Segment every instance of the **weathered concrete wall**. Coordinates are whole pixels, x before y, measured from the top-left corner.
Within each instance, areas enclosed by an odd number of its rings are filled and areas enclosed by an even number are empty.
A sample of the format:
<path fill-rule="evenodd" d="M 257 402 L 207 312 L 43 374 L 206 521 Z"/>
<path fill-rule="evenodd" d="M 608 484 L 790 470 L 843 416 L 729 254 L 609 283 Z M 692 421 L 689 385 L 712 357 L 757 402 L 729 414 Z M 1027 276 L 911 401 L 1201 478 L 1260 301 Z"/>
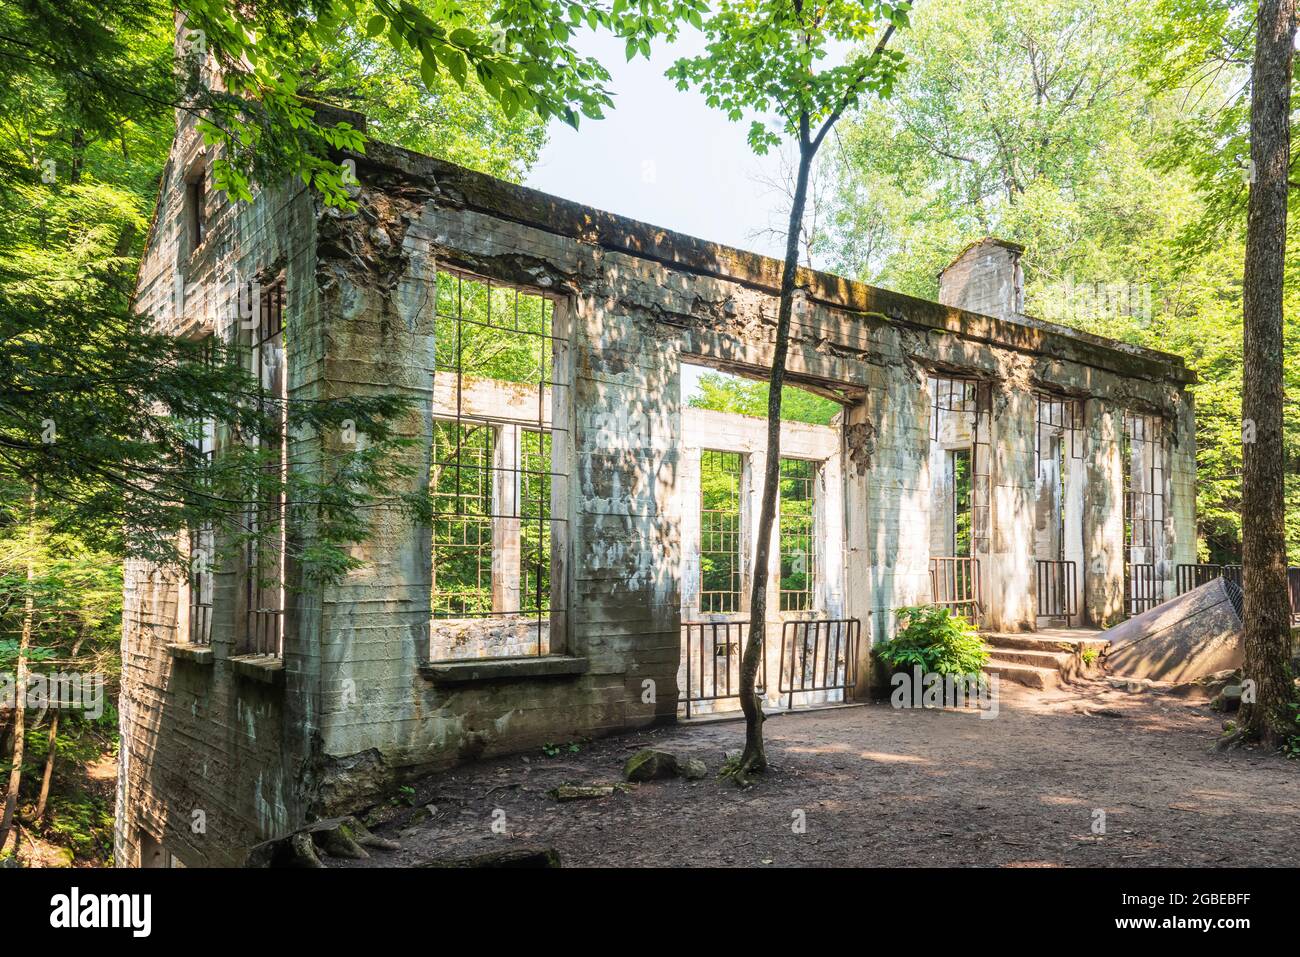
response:
<path fill-rule="evenodd" d="M 239 863 L 239 849 L 288 829 L 302 819 L 306 809 L 301 770 L 309 755 L 319 646 L 303 636 L 315 635 L 313 595 L 300 587 L 287 615 L 283 669 L 238 673 L 235 660 L 245 635 L 240 556 L 218 549 L 209 662 L 176 656 L 168 647 L 183 641 L 189 587 L 177 571 L 152 568 L 135 561 L 127 563 L 122 653 L 121 735 L 115 856 L 119 866 L 139 863 L 142 830 L 188 865 Z M 286 321 L 296 331 L 289 369 L 290 395 L 310 397 L 324 343 L 305 334 L 319 305 L 315 277 L 316 207 L 304 189 L 266 190 L 250 205 L 232 206 L 207 183 L 207 240 L 193 252 L 184 207 L 185 181 L 202 155 L 202 143 L 193 129 L 186 126 L 172 148 L 138 282 L 135 309 L 158 328 L 189 335 L 205 330 L 233 342 L 240 331 L 239 286 L 283 273 L 287 290 Z M 309 440 L 291 436 L 291 457 L 309 467 L 315 458 Z M 232 436 L 217 434 L 218 451 Z M 290 586 L 300 585 L 290 564 Z"/>
<path fill-rule="evenodd" d="M 446 401 L 434 389 L 433 281 L 441 267 L 463 271 L 551 297 L 559 344 L 552 406 L 554 495 L 552 655 L 576 664 L 546 678 L 515 669 L 453 682 L 426 664 L 430 649 L 431 535 L 396 508 L 370 511 L 371 535 L 356 551 L 365 564 L 337 584 L 295 591 L 279 684 L 251 681 L 234 659 L 242 612 L 236 567 L 219 576 L 210 666 L 172 658 L 178 591 L 130 568 L 124 662 L 121 861 L 134 862 L 136 829 L 145 824 L 187 863 L 227 862 L 243 847 L 319 813 L 354 807 L 408 774 L 470 758 L 675 719 L 683 599 L 686 450 L 691 445 L 679 388 L 683 360 L 762 375 L 771 363 L 780 263 L 591 210 L 378 143 L 358 163 L 357 212 L 323 211 L 301 192 L 270 192 L 246 209 L 223 211 L 199 265 L 178 258 L 181 180 L 170 171 L 141 279 L 140 309 L 178 328 L 182 321 L 164 304 L 170 277 L 285 271 L 291 395 L 311 397 L 397 390 L 413 403 L 395 431 L 414 441 L 403 455 L 413 474 L 394 493 L 427 488 L 433 421 Z M 1193 446 L 1187 376 L 1178 360 L 1028 320 L 992 318 L 805 271 L 798 277 L 807 297 L 793 319 L 789 365 L 791 380 L 843 402 L 842 453 L 819 451 L 820 608 L 859 617 L 872 640 L 892 635 L 894 608 L 928 601 L 932 489 L 928 374 L 970 375 L 992 388 L 993 475 L 989 602 L 1003 627 L 1033 626 L 1034 388 L 1088 397 L 1089 491 L 1082 519 L 1089 554 L 1115 555 L 1116 410 L 1136 404 L 1178 425 L 1172 460 L 1168 541 L 1177 555 L 1192 541 L 1190 480 Z M 318 473 L 344 448 L 342 436 L 295 437 L 294 465 Z M 1089 574 L 1089 603 L 1105 611 L 1117 577 L 1113 561 Z M 208 810 L 206 839 L 180 833 L 194 807 Z M 749 494 L 760 480 L 762 452 L 750 442 Z M 179 139 L 173 169 L 185 169 L 195 140 Z M 215 309 L 219 334 L 230 332 L 229 305 Z"/>

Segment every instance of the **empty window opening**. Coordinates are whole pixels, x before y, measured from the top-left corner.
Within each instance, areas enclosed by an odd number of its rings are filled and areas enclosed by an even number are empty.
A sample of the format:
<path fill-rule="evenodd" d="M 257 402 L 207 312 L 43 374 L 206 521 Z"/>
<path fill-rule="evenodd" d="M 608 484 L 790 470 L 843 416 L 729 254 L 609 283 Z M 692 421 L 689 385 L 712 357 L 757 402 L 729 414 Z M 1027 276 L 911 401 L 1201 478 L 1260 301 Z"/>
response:
<path fill-rule="evenodd" d="M 959 449 L 950 452 L 950 468 L 951 472 L 953 512 L 952 521 L 953 535 L 952 556 L 968 557 L 972 556 L 972 500 L 971 449 Z"/>
<path fill-rule="evenodd" d="M 742 584 L 741 529 L 741 489 L 742 459 L 739 453 L 708 450 L 702 450 L 700 460 L 700 611 L 704 613 L 735 613 L 741 609 Z"/>
<path fill-rule="evenodd" d="M 556 430 L 552 418 L 553 395 L 563 384 L 557 380 L 557 355 L 565 349 L 566 342 L 554 333 L 555 304 L 546 297 L 460 273 L 441 270 L 437 276 L 433 459 L 430 484 L 433 502 L 430 660 L 541 655 L 551 653 L 551 620 L 561 609 L 551 571 L 553 550 L 557 545 L 555 503 L 561 500 L 563 473 L 556 471 Z"/>
<path fill-rule="evenodd" d="M 1121 442 L 1121 455 L 1124 496 L 1124 536 L 1126 609 L 1131 616 L 1160 603 L 1163 595 L 1163 581 L 1156 575 L 1165 514 L 1163 451 L 1160 419 L 1155 416 L 1124 412 Z"/>
<path fill-rule="evenodd" d="M 249 444 L 256 450 L 259 472 L 255 498 L 249 514 L 249 540 L 246 555 L 245 592 L 247 614 L 241 652 L 278 655 L 283 654 L 285 596 L 284 563 L 286 540 L 287 399 L 287 370 L 283 323 L 284 281 L 277 281 L 261 293 L 258 325 L 252 330 L 251 365 L 258 391 L 256 399 L 262 411 L 275 426 L 264 434 L 252 436 Z"/>
<path fill-rule="evenodd" d="M 207 231 L 206 212 L 206 166 L 201 159 L 185 180 L 185 220 L 188 233 L 187 241 L 189 251 L 197 250 L 205 240 Z"/>
<path fill-rule="evenodd" d="M 932 478 L 930 557 L 931 600 L 977 620 L 981 601 L 979 557 L 988 553 L 991 449 L 991 390 L 988 382 L 968 377 L 934 374 L 928 376 L 929 404 L 930 473 Z"/>
<path fill-rule="evenodd" d="M 188 619 L 185 638 L 191 644 L 210 644 L 213 594 L 213 571 L 215 544 L 214 528 L 210 522 L 193 524 L 188 530 L 188 553 L 189 557 L 188 578 Z M 215 453 L 215 421 L 209 418 L 194 423 L 191 444 L 204 478 L 200 493 L 206 492 L 208 488 L 207 480 Z M 214 339 L 209 335 L 202 343 L 202 361 L 210 366 L 214 353 Z"/>
<path fill-rule="evenodd" d="M 816 472 L 815 464 L 810 461 L 783 458 L 780 463 L 779 529 L 780 555 L 779 611 L 814 611 L 815 603 L 814 491 Z"/>

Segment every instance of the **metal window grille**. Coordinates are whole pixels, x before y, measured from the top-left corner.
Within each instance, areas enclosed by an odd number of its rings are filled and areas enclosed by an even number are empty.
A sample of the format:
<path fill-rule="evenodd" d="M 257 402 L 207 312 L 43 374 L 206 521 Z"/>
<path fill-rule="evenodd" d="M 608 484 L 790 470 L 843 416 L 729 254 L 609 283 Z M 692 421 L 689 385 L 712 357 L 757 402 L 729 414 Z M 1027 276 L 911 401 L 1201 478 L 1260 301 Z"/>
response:
<path fill-rule="evenodd" d="M 492 609 L 493 541 L 493 517 L 492 464 L 496 447 L 496 430 L 489 425 L 459 425 L 454 422 L 434 422 L 434 460 L 430 484 L 433 503 L 433 545 L 435 556 L 432 602 L 434 617 L 463 617 L 490 613 Z"/>
<path fill-rule="evenodd" d="M 529 654 L 549 652 L 549 621 L 561 608 L 551 581 L 551 552 L 557 518 L 552 505 L 557 481 L 567 477 L 555 463 L 551 397 L 566 384 L 557 378 L 557 355 L 568 343 L 554 328 L 554 302 L 543 296 L 456 271 L 442 270 L 436 276 L 434 393 L 437 404 L 431 482 L 433 505 L 433 588 L 431 610 L 435 625 L 430 658 L 448 657 L 436 623 L 443 619 L 496 619 L 504 629 L 506 618 L 519 623 L 531 618 Z M 512 645 L 482 654 L 517 654 Z M 493 386 L 492 402 L 485 401 L 481 386 Z"/>
<path fill-rule="evenodd" d="M 1126 411 L 1124 415 L 1121 442 L 1125 518 L 1124 527 L 1126 609 L 1129 615 L 1139 614 L 1163 601 L 1163 582 L 1156 574 L 1165 515 L 1163 447 L 1160 418 Z"/>
<path fill-rule="evenodd" d="M 814 492 L 816 469 L 812 461 L 783 458 L 780 463 L 780 516 L 779 525 L 780 559 L 779 611 L 809 611 L 815 608 L 815 587 Z"/>
<path fill-rule="evenodd" d="M 953 556 L 968 557 L 972 555 L 973 514 L 972 509 L 972 483 L 971 464 L 972 454 L 970 449 L 958 449 L 950 452 L 950 465 L 952 472 L 952 502 Z"/>
<path fill-rule="evenodd" d="M 214 529 L 211 523 L 200 523 L 188 529 L 189 573 L 189 618 L 186 638 L 189 643 L 205 645 L 210 644 L 213 594 L 213 569 L 215 541 Z M 204 471 L 198 483 L 202 492 L 209 488 L 209 471 L 215 456 L 215 422 L 209 418 L 196 423 L 197 434 L 193 438 L 194 449 Z M 205 364 L 212 364 L 214 344 L 212 336 L 204 340 L 202 360 Z"/>
<path fill-rule="evenodd" d="M 971 490 L 970 495 L 970 538 L 972 554 L 978 555 L 987 554 L 989 549 L 991 508 L 991 424 L 992 392 L 990 383 L 976 379 L 931 375 L 929 381 L 931 407 L 929 416 L 931 441 L 941 440 L 944 425 L 950 416 L 961 416 L 969 433 L 971 458 L 970 463 Z"/>
<path fill-rule="evenodd" d="M 284 484 L 287 461 L 287 376 L 283 326 L 284 284 L 278 281 L 263 290 L 259 306 L 259 321 L 252 333 L 252 371 L 258 387 L 258 401 L 265 412 L 279 423 L 272 433 L 252 437 L 252 445 L 260 450 L 262 475 L 255 502 L 250 510 L 246 584 L 247 618 L 242 650 L 247 653 L 283 654 L 285 594 L 284 570 L 286 505 Z"/>
<path fill-rule="evenodd" d="M 742 461 L 739 453 L 708 450 L 702 450 L 700 458 L 700 611 L 704 613 L 734 613 L 740 611 L 742 590 L 741 523 L 741 485 Z"/>

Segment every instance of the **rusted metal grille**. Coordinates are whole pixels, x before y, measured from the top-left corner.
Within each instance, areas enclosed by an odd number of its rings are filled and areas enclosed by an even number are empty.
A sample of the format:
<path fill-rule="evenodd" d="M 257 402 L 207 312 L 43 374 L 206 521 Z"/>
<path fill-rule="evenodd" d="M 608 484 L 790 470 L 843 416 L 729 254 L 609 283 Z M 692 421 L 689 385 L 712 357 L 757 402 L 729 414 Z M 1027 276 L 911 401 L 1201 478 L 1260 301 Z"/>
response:
<path fill-rule="evenodd" d="M 981 380 L 940 375 L 935 374 L 928 378 L 931 405 L 929 418 L 931 442 L 941 440 L 944 423 L 948 416 L 960 416 L 969 434 L 970 444 L 969 474 L 970 478 L 969 512 L 970 518 L 970 550 L 972 555 L 985 555 L 989 552 L 991 507 L 991 465 L 992 459 L 991 420 L 992 398 L 991 383 Z"/>
<path fill-rule="evenodd" d="M 978 624 L 982 619 L 982 597 L 979 559 L 968 556 L 942 556 L 931 558 L 929 564 L 932 604 L 944 606 Z"/>
<path fill-rule="evenodd" d="M 708 450 L 702 450 L 700 458 L 700 612 L 705 613 L 734 613 L 740 611 L 742 586 L 741 523 L 741 483 L 742 461 L 739 453 Z"/>
<path fill-rule="evenodd" d="M 682 654 L 685 666 L 685 681 L 679 692 L 679 705 L 687 718 L 691 717 L 696 705 L 739 698 L 740 678 L 740 661 L 749 632 L 749 623 L 741 621 L 722 621 L 718 622 L 681 622 Z M 765 691 L 767 682 L 766 655 L 764 648 L 755 690 Z"/>
<path fill-rule="evenodd" d="M 1037 616 L 1045 618 L 1063 618 L 1069 628 L 1073 618 L 1078 614 L 1077 603 L 1077 567 L 1075 562 L 1058 560 L 1036 560 Z"/>
<path fill-rule="evenodd" d="M 783 623 L 779 693 L 787 697 L 787 708 L 793 709 L 795 694 L 841 691 L 846 696 L 856 682 L 857 666 L 857 647 L 860 634 L 860 621 L 855 618 L 788 621 Z"/>
<path fill-rule="evenodd" d="M 477 633 L 484 641 L 481 655 L 547 654 L 551 651 L 550 624 L 563 610 L 563 595 L 551 576 L 554 531 L 565 519 L 554 511 L 553 500 L 563 492 L 556 484 L 568 478 L 556 453 L 555 435 L 567 431 L 552 420 L 556 391 L 568 387 L 558 373 L 568 340 L 555 329 L 555 303 L 548 297 L 483 278 L 443 269 L 436 276 L 434 393 L 435 417 L 430 489 L 433 506 L 431 628 L 430 659 L 452 658 L 456 643 L 470 634 L 463 629 L 444 633 L 438 622 L 493 621 Z"/>
<path fill-rule="evenodd" d="M 263 411 L 279 424 L 271 434 L 253 436 L 252 443 L 260 452 L 264 479 L 250 514 L 250 537 L 246 560 L 246 622 L 241 651 L 248 653 L 279 655 L 283 654 L 285 595 L 284 566 L 286 539 L 286 506 L 284 485 L 287 462 L 287 373 L 283 326 L 284 281 L 277 281 L 262 291 L 257 328 L 253 330 L 252 353 L 252 371 L 258 387 L 258 400 Z"/>
<path fill-rule="evenodd" d="M 1081 460 L 1083 451 L 1082 404 L 1079 400 L 1060 397 L 1045 393 L 1036 393 L 1037 415 L 1035 435 L 1035 453 L 1041 474 L 1041 465 L 1045 458 L 1044 450 L 1050 450 L 1055 443 L 1053 440 L 1059 440 L 1063 456 L 1067 451 L 1070 458 Z"/>
<path fill-rule="evenodd" d="M 816 572 L 814 534 L 814 491 L 816 467 L 810 460 L 782 459 L 780 463 L 780 516 L 779 520 L 780 564 L 779 611 L 812 611 L 816 605 L 815 590 Z"/>

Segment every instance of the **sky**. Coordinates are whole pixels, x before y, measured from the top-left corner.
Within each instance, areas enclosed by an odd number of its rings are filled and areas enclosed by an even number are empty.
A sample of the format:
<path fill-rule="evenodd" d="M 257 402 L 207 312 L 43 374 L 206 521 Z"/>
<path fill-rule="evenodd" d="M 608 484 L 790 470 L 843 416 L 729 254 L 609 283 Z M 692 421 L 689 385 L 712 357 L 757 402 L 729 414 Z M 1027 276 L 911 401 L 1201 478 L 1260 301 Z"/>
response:
<path fill-rule="evenodd" d="M 655 44 L 651 60 L 639 57 L 627 63 L 621 42 L 607 35 L 583 34 L 576 43 L 582 53 L 597 57 L 610 73 L 615 106 L 602 121 L 583 118 L 578 131 L 556 121 L 549 126 L 549 141 L 526 180 L 526 185 L 581 203 L 716 242 L 781 256 L 781 244 L 770 237 L 752 235 L 785 217 L 780 196 L 755 179 L 761 176 L 779 178 L 780 156 L 756 157 L 745 140 L 749 122 L 731 122 L 719 111 L 709 108 L 697 91 L 680 92 L 663 74 L 677 57 L 703 51 L 704 37 L 693 29 L 673 45 Z"/>
<path fill-rule="evenodd" d="M 676 59 L 703 51 L 704 37 L 692 29 L 671 46 L 661 42 L 652 46 L 652 57 L 626 61 L 622 43 L 606 35 L 581 35 L 576 44 L 582 53 L 596 57 L 610 73 L 615 105 L 601 121 L 583 118 L 577 131 L 556 120 L 548 128 L 549 140 L 525 181 L 526 185 L 580 203 L 715 242 L 780 257 L 784 241 L 761 231 L 781 223 L 789 213 L 783 196 L 762 182 L 781 179 L 781 159 L 776 151 L 762 157 L 755 155 L 745 140 L 750 121 L 730 122 L 722 112 L 708 107 L 699 92 L 678 90 L 663 74 Z M 698 392 L 698 377 L 710 369 L 683 365 L 682 394 L 687 399 Z"/>

